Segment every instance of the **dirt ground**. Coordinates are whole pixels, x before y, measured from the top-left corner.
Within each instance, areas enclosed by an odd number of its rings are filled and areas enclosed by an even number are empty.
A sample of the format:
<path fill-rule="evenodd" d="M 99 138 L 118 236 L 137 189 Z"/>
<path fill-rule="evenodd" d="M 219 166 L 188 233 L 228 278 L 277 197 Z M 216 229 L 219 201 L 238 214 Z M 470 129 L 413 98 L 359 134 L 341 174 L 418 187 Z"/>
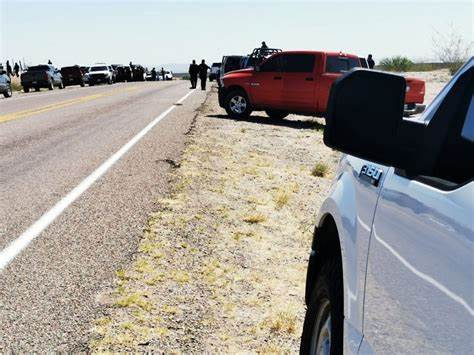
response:
<path fill-rule="evenodd" d="M 170 177 L 175 191 L 166 199 L 159 201 L 161 208 L 151 214 L 138 250 L 129 266 L 117 271 L 115 282 L 96 296 L 103 314 L 91 327 L 91 351 L 152 351 L 199 353 L 203 352 L 248 353 L 297 353 L 305 309 L 303 298 L 307 259 L 317 212 L 329 189 L 340 154 L 324 146 L 322 139 L 324 120 L 293 115 L 281 121 L 273 121 L 261 113 L 255 113 L 246 121 L 230 120 L 218 106 L 215 87 L 197 114 L 181 162 L 168 161 L 175 168 Z M 450 76 L 439 72 L 408 74 L 430 80 L 427 84 L 427 97 L 431 100 Z"/>

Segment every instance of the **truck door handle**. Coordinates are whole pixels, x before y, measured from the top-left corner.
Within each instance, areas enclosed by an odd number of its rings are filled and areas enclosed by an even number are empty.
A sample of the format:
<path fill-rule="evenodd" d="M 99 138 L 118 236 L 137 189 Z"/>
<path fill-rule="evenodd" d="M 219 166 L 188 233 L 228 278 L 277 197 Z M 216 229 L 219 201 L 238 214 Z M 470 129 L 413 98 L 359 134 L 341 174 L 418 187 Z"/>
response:
<path fill-rule="evenodd" d="M 307 81 L 314 81 L 314 78 L 312 77 L 308 77 L 304 79 Z"/>
<path fill-rule="evenodd" d="M 274 80 L 282 80 L 282 77 L 280 76 L 276 76 L 275 75 Z"/>

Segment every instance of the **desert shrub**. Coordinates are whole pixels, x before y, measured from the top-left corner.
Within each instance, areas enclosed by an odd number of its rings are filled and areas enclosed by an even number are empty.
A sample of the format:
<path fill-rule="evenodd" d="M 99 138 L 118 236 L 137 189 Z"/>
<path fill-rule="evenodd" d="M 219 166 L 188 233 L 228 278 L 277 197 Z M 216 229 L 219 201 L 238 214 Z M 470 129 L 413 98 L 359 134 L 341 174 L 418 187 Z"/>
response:
<path fill-rule="evenodd" d="M 190 76 L 188 75 L 184 75 L 180 78 L 183 80 L 190 80 Z"/>
<path fill-rule="evenodd" d="M 392 56 L 394 57 L 385 58 L 381 60 L 379 65 L 383 70 L 392 71 L 403 72 L 408 71 L 412 68 L 413 64 L 413 63 L 409 58 L 402 56 Z"/>
<path fill-rule="evenodd" d="M 317 163 L 313 169 L 312 168 L 311 174 L 316 177 L 323 177 L 327 174 L 328 170 L 329 170 L 327 165 L 323 163 Z"/>
<path fill-rule="evenodd" d="M 433 50 L 435 55 L 441 62 L 449 65 L 450 74 L 454 74 L 470 56 L 472 48 L 472 42 L 465 40 L 456 30 L 451 23 L 448 30 L 442 32 L 436 30 L 432 38 Z"/>

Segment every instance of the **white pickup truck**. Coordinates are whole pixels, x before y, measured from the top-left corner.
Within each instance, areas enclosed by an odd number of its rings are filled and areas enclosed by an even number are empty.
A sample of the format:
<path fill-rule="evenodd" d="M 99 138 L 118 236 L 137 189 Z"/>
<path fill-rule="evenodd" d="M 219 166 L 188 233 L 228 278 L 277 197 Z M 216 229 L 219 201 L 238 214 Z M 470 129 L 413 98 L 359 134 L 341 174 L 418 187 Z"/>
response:
<path fill-rule="evenodd" d="M 434 100 L 423 115 L 417 118 L 403 118 L 403 101 L 406 83 L 404 78 L 396 75 L 361 69 L 350 72 L 337 80 L 331 90 L 324 137 L 325 144 L 344 153 L 329 195 L 322 206 L 317 221 L 307 273 L 306 294 L 307 310 L 301 342 L 301 354 L 432 354 L 437 353 L 472 354 L 474 345 L 474 58 L 470 58 Z"/>

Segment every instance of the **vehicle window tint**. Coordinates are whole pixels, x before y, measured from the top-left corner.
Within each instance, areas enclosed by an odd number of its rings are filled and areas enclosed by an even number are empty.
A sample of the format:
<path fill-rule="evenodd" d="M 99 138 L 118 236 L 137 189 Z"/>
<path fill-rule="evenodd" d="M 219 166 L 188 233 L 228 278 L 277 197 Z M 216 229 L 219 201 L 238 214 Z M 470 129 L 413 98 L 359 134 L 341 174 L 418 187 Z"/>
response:
<path fill-rule="evenodd" d="M 109 69 L 105 66 L 97 66 L 96 67 L 92 67 L 91 66 L 90 71 L 106 71 Z"/>
<path fill-rule="evenodd" d="M 292 72 L 296 73 L 301 72 L 303 73 L 308 72 L 313 72 L 315 60 L 315 56 L 311 54 L 287 54 L 283 55 L 282 54 L 283 70 L 285 72 Z"/>
<path fill-rule="evenodd" d="M 41 65 L 37 66 L 32 66 L 27 69 L 29 71 L 46 71 L 50 70 L 50 67 L 46 65 Z"/>
<path fill-rule="evenodd" d="M 328 56 L 326 62 L 326 72 L 333 73 L 339 73 L 344 72 L 356 67 L 360 67 L 360 63 L 358 59 L 356 58 L 352 58 L 336 56 Z"/>
<path fill-rule="evenodd" d="M 236 57 L 227 57 L 224 67 L 224 73 L 226 73 L 230 71 L 237 70 L 241 68 L 241 61 L 242 57 L 240 56 Z"/>
<path fill-rule="evenodd" d="M 281 71 L 281 56 L 279 55 L 270 58 L 261 65 L 261 71 L 264 72 L 277 72 Z"/>
<path fill-rule="evenodd" d="M 463 127 L 461 133 L 462 138 L 463 138 L 470 141 L 474 143 L 474 93 L 471 97 L 471 99 Z"/>

